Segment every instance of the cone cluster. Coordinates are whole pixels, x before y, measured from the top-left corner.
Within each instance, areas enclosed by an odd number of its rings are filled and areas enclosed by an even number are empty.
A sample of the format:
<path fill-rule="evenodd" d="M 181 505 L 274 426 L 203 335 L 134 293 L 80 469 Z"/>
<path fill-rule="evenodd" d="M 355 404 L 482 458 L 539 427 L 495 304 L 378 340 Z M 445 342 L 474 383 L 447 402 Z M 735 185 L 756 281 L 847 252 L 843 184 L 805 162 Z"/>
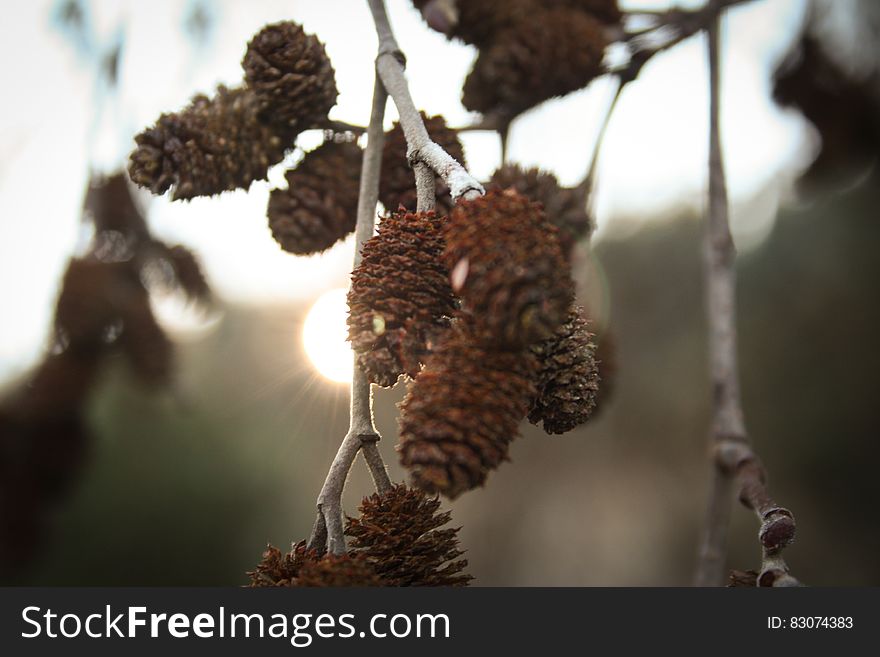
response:
<path fill-rule="evenodd" d="M 172 187 L 174 200 L 214 195 L 236 189 L 247 189 L 253 181 L 265 179 L 269 167 L 281 161 L 299 133 L 324 121 L 337 95 L 333 68 L 321 44 L 292 21 L 265 26 L 251 41 L 244 59 L 245 83 L 236 89 L 220 85 L 213 96 L 198 95 L 180 112 L 161 114 L 156 124 L 134 137 L 137 145 L 130 158 L 129 171 L 132 181 L 156 194 L 162 194 Z"/>
<path fill-rule="evenodd" d="M 514 190 L 494 190 L 475 200 L 458 203 L 444 229 L 446 244 L 444 259 L 450 272 L 453 290 L 461 296 L 463 307 L 471 313 L 479 338 L 494 348 L 518 349 L 550 337 L 567 316 L 573 293 L 570 271 L 562 253 L 556 229 L 548 220 L 540 206 Z"/>
<path fill-rule="evenodd" d="M 365 243 L 362 253 L 362 261 L 353 273 L 348 298 L 350 311 L 348 321 L 349 337 L 361 368 L 370 382 L 386 387 L 393 386 L 401 375 L 416 376 L 439 333 L 446 327 L 455 307 L 455 300 L 449 282 L 448 273 L 441 259 L 444 244 L 441 230 L 442 220 L 433 213 L 415 213 L 397 211 L 384 218 L 378 227 L 378 234 Z"/>
<path fill-rule="evenodd" d="M 508 459 L 508 445 L 518 434 L 518 425 L 525 417 L 536 394 L 535 379 L 537 364 L 529 350 L 498 351 L 486 346 L 476 339 L 473 317 L 462 313 L 456 320 L 411 386 L 401 405 L 399 450 L 402 464 L 408 468 L 414 484 L 425 491 L 441 493 L 451 498 L 483 484 L 489 472 Z"/>
<path fill-rule="evenodd" d="M 587 421 L 596 407 L 599 385 L 599 373 L 595 355 L 596 348 L 592 341 L 593 335 L 588 329 L 588 323 L 582 315 L 582 309 L 573 308 L 565 323 L 558 328 L 554 336 L 530 348 L 540 364 L 537 376 L 538 394 L 528 416 L 530 422 L 537 425 L 542 422 L 544 431 L 549 434 L 559 434 L 564 433 Z"/>
<path fill-rule="evenodd" d="M 267 214 L 273 237 L 285 251 L 300 255 L 324 251 L 353 231 L 356 224 L 360 170 L 363 152 L 356 143 L 330 140 L 308 153 L 298 165 L 285 173 L 288 189 L 275 189 L 270 193 Z"/>
<path fill-rule="evenodd" d="M 345 533 L 350 539 L 350 551 L 344 555 L 321 554 L 317 551 L 307 549 L 305 541 L 295 544 L 287 555 L 269 544 L 255 570 L 248 573 L 251 587 L 412 586 L 466 586 L 472 578 L 463 572 L 467 564 L 458 545 L 457 529 L 442 529 L 450 520 L 450 512 L 438 512 L 439 500 L 404 485 L 396 485 L 386 492 L 365 497 L 359 508 L 360 517 L 347 519 Z"/>
<path fill-rule="evenodd" d="M 570 260 L 572 248 L 577 241 L 588 238 L 593 228 L 593 222 L 586 210 L 586 199 L 577 189 L 561 187 L 553 174 L 536 168 L 524 169 L 517 165 L 505 165 L 494 172 L 488 186 L 503 189 L 514 189 L 531 200 L 540 203 L 550 222 L 557 227 L 560 244 L 564 255 Z"/>
<path fill-rule="evenodd" d="M 407 144 L 402 127 L 397 122 L 392 129 L 385 135 L 379 191 L 379 199 L 388 212 L 396 210 L 401 206 L 413 212 L 417 209 L 417 199 L 414 174 L 407 157 Z M 464 151 L 457 132 L 448 128 L 444 118 L 439 115 L 428 118 L 423 111 L 421 115 L 430 138 L 461 164 L 466 167 Z M 436 204 L 435 209 L 438 215 L 445 215 L 450 212 L 454 204 L 448 187 L 439 176 L 435 176 Z"/>

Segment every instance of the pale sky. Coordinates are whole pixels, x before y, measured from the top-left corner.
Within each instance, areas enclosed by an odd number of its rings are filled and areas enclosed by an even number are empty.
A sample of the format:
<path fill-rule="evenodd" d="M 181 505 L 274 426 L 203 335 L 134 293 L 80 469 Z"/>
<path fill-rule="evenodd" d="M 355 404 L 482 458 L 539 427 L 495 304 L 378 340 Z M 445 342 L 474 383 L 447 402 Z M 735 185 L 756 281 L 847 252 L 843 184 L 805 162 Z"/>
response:
<path fill-rule="evenodd" d="M 7 2 L 1 4 L 0 55 L 4 100 L 0 114 L 0 382 L 22 371 L 38 358 L 46 342 L 52 310 L 66 259 L 84 242 L 78 215 L 90 165 L 107 170 L 124 161 L 133 144 L 132 136 L 154 121 L 160 112 L 180 109 L 195 92 L 210 92 L 217 82 L 236 84 L 241 78 L 240 62 L 247 40 L 266 22 L 295 19 L 324 42 L 335 68 L 340 95 L 331 117 L 363 125 L 368 121 L 376 38 L 364 0 L 227 0 L 207 3 L 218 20 L 206 43 L 197 48 L 181 29 L 190 0 L 94 1 L 94 30 L 105 47 L 124 29 L 125 36 L 118 101 L 97 114 L 94 67 L 48 19 L 57 1 Z M 610 125 L 602 153 L 595 204 L 600 239 L 620 239 L 644 222 L 680 207 L 703 207 L 708 134 L 705 43 L 697 37 L 656 58 L 624 93 Z M 799 115 L 776 108 L 769 97 L 771 72 L 797 31 L 804 9 L 804 0 L 757 0 L 731 11 L 723 33 L 722 74 L 722 129 L 736 240 L 741 250 L 758 245 L 772 227 L 777 207 L 815 146 L 808 127 Z M 142 195 L 156 235 L 192 246 L 202 258 L 215 289 L 226 300 L 251 303 L 307 301 L 348 281 L 353 245 L 350 239 L 318 257 L 298 258 L 282 252 L 272 239 L 264 219 L 269 183 L 255 183 L 250 190 L 184 203 Z M 518 119 L 511 132 L 510 161 L 551 169 L 567 185 L 582 178 L 611 88 L 604 78 L 580 92 L 547 103 Z M 459 105 L 460 87 L 476 54 L 472 48 L 451 42 L 424 26 L 409 0 L 387 0 L 392 23 L 408 61 L 407 70 L 414 102 L 430 114 L 443 113 L 451 125 L 463 125 L 475 119 Z M 467 133 L 463 139 L 472 173 L 485 179 L 499 163 L 498 138 L 488 133 Z M 663 7 L 670 3 L 643 0 L 623 5 Z M 283 180 L 283 165 L 269 175 L 276 184 Z M 320 136 L 300 140 L 311 149 Z"/>

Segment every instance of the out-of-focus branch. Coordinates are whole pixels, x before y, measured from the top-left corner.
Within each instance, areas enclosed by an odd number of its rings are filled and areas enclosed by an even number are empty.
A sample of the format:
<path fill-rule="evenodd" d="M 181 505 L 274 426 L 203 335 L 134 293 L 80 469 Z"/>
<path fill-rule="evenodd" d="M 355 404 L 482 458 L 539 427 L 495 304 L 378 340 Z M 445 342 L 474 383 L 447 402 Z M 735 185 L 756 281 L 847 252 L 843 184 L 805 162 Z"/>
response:
<path fill-rule="evenodd" d="M 379 50 L 376 62 L 376 68 L 385 88 L 397 107 L 408 148 L 408 159 L 418 175 L 418 163 L 425 164 L 446 182 L 453 200 L 477 198 L 485 193 L 481 184 L 459 163 L 430 138 L 419 113 L 411 97 L 404 72 L 405 58 L 397 43 L 390 26 L 384 0 L 368 0 L 379 40 Z M 430 186 L 433 194 L 433 179 Z M 425 175 L 422 182 L 428 182 Z"/>
<path fill-rule="evenodd" d="M 636 78 L 645 64 L 655 55 L 668 49 L 704 30 L 714 21 L 720 11 L 752 0 L 719 0 L 708 2 L 701 8 L 694 10 L 679 9 L 657 10 L 635 10 L 625 13 L 625 17 L 644 18 L 653 22 L 653 27 L 640 29 L 630 32 L 624 32 L 621 40 L 630 47 L 631 55 L 629 62 L 623 66 L 611 68 L 609 72 L 618 74 L 625 83 Z"/>
<path fill-rule="evenodd" d="M 759 585 L 789 585 L 798 583 L 789 574 L 780 552 L 794 539 L 795 525 L 791 512 L 775 504 L 767 492 L 765 470 L 749 444 L 741 405 L 737 359 L 735 280 L 735 249 L 729 227 L 729 208 L 720 138 L 719 14 L 730 2 L 714 0 L 705 9 L 716 12 L 707 27 L 710 93 L 709 178 L 708 217 L 704 240 L 704 269 L 708 327 L 708 339 L 713 408 L 710 438 L 712 449 L 712 482 L 704 532 L 701 542 L 695 583 L 700 586 L 718 586 L 723 582 L 727 548 L 727 537 L 734 489 L 744 505 L 756 511 L 761 523 L 759 537 L 763 552 L 762 570 L 758 578 Z"/>
<path fill-rule="evenodd" d="M 373 423 L 371 390 L 369 382 L 355 361 L 351 389 L 350 412 L 350 427 L 335 456 L 317 500 L 317 518 L 308 545 L 321 553 L 345 554 L 346 550 L 341 499 L 347 477 L 358 452 L 362 449 L 377 490 L 381 493 L 391 489 L 391 483 L 376 444 L 380 437 Z M 373 235 L 375 210 L 378 200 L 378 191 L 384 133 L 383 123 L 387 101 L 387 94 L 377 74 L 375 81 L 367 145 L 365 150 L 361 172 L 357 220 L 354 268 L 360 263 L 363 244 Z"/>

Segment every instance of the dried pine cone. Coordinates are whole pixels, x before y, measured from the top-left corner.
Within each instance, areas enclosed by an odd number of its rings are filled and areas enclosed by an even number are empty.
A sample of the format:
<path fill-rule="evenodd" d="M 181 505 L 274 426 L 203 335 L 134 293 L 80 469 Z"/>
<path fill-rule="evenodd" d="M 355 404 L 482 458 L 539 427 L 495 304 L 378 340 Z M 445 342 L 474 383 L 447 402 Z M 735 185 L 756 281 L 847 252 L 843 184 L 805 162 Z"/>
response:
<path fill-rule="evenodd" d="M 120 314 L 122 330 L 119 342 L 130 367 L 142 383 L 149 385 L 161 385 L 169 383 L 173 372 L 174 350 L 173 344 L 157 321 L 150 306 L 148 293 L 142 285 L 133 285 L 129 288 L 125 303 L 120 306 Z"/>
<path fill-rule="evenodd" d="M 289 553 L 283 554 L 276 547 L 269 545 L 263 554 L 262 561 L 257 565 L 256 570 L 247 573 L 251 580 L 250 587 L 338 587 L 361 586 L 388 586 L 387 582 L 377 575 L 365 557 L 358 555 L 344 555 L 338 556 L 330 554 L 319 556 L 315 551 L 307 549 L 304 541 L 294 545 Z"/>
<path fill-rule="evenodd" d="M 510 119 L 524 111 L 552 97 L 561 96 L 584 87 L 602 72 L 601 64 L 607 41 L 601 23 L 590 16 L 575 10 L 560 8 L 535 12 L 531 19 L 523 21 L 500 33 L 490 47 L 482 50 L 464 84 L 462 102 L 467 109 Z"/>
<path fill-rule="evenodd" d="M 544 431 L 549 434 L 559 434 L 564 433 L 587 421 L 595 408 L 599 386 L 598 366 L 594 357 L 595 347 L 591 340 L 593 336 L 588 330 L 588 324 L 578 309 L 572 309 L 567 322 L 560 327 L 552 338 L 530 348 L 541 364 L 537 379 L 539 393 L 529 414 L 529 421 L 536 425 L 543 421 Z"/>
<path fill-rule="evenodd" d="M 472 313 L 481 339 L 495 348 L 520 348 L 550 337 L 567 316 L 573 292 L 570 270 L 562 255 L 555 227 L 550 224 L 539 205 L 513 190 L 496 190 L 474 200 L 458 203 L 444 229 L 446 244 L 444 258 L 450 271 L 453 290 L 461 295 L 464 307 Z"/>
<path fill-rule="evenodd" d="M 565 7 L 578 10 L 598 20 L 607 25 L 614 25 L 620 23 L 622 16 L 617 0 L 541 0 L 542 4 L 547 7 Z"/>
<path fill-rule="evenodd" d="M 445 33 L 447 37 L 459 39 L 464 42 L 482 47 L 492 42 L 497 34 L 523 20 L 528 19 L 531 11 L 535 8 L 536 0 L 466 0 L 455 2 L 447 0 L 414 0 L 414 3 L 430 26 L 438 31 Z M 454 3 L 454 10 L 449 6 Z"/>
<path fill-rule="evenodd" d="M 300 25 L 290 21 L 285 21 L 265 26 L 249 43 L 242 64 L 248 86 L 254 90 L 259 100 L 260 116 L 265 122 L 284 126 L 285 131 L 296 133 L 319 125 L 326 120 L 328 112 L 335 105 L 337 94 L 334 70 L 322 44 L 315 36 L 306 34 Z"/>
<path fill-rule="evenodd" d="M 543 172 L 536 168 L 523 169 L 517 165 L 505 165 L 494 172 L 489 183 L 501 189 L 512 188 L 532 200 L 541 204 L 550 222 L 557 227 L 563 254 L 568 258 L 574 243 L 590 234 L 593 228 L 593 223 L 586 210 L 586 199 L 575 189 L 561 187 L 553 173 Z"/>
<path fill-rule="evenodd" d="M 533 383 L 537 366 L 530 351 L 495 351 L 481 346 L 475 341 L 470 317 L 463 314 L 443 336 L 437 348 L 411 386 L 401 405 L 399 450 L 402 464 L 409 469 L 415 486 L 429 492 L 439 492 L 451 498 L 482 484 L 489 472 L 508 458 L 508 445 L 517 434 L 519 422 L 524 419 L 536 393 Z"/>
<path fill-rule="evenodd" d="M 353 273 L 348 298 L 350 312 L 348 320 L 349 337 L 361 368 L 370 382 L 386 387 L 394 385 L 401 374 L 415 376 L 437 333 L 448 324 L 446 318 L 452 315 L 455 302 L 449 282 L 447 269 L 442 262 L 443 242 L 440 219 L 432 213 L 395 212 L 383 219 L 376 235 L 364 244 L 362 261 Z"/>
<path fill-rule="evenodd" d="M 107 333 L 119 319 L 119 307 L 132 281 L 128 263 L 109 263 L 94 259 L 75 258 L 70 260 L 62 281 L 61 291 L 56 305 L 55 327 L 60 343 L 75 349 L 100 348 L 106 341 Z"/>
<path fill-rule="evenodd" d="M 253 91 L 239 88 L 229 89 L 221 85 L 213 98 L 202 95 L 195 96 L 190 105 L 178 113 L 162 114 L 155 125 L 134 137 L 138 147 L 130 155 L 129 172 L 132 180 L 138 185 L 149 189 L 155 194 L 162 194 L 174 185 L 174 200 L 213 195 L 230 190 L 247 189 L 253 181 L 265 179 L 268 168 L 283 159 L 286 148 L 292 145 L 296 133 L 285 133 L 269 127 L 258 118 L 259 101 Z"/>
<path fill-rule="evenodd" d="M 438 513 L 439 499 L 429 497 L 424 493 L 401 484 L 382 494 L 374 494 L 364 499 L 359 508 L 360 518 L 348 518 L 345 532 L 351 539 L 352 554 L 364 557 L 378 575 L 392 586 L 466 586 L 472 577 L 462 572 L 467 566 L 467 560 L 458 559 L 463 553 L 459 548 L 457 536 L 458 529 L 438 529 L 450 521 L 450 511 Z"/>
<path fill-rule="evenodd" d="M 274 238 L 285 251 L 301 255 L 324 251 L 353 231 L 356 224 L 360 171 L 362 152 L 356 143 L 328 141 L 316 149 L 308 153 L 298 166 L 286 172 L 288 188 L 271 190 L 267 211 L 269 224 Z"/>
<path fill-rule="evenodd" d="M 379 200 L 389 212 L 398 209 L 401 205 L 408 210 L 415 211 L 417 204 L 414 173 L 407 160 L 407 143 L 401 125 L 397 122 L 391 131 L 386 134 L 383 152 L 379 194 Z M 466 166 L 463 148 L 458 138 L 457 132 L 448 128 L 444 118 L 440 115 L 429 117 L 421 112 L 429 137 L 462 165 Z M 435 176 L 436 204 L 435 210 L 440 215 L 448 214 L 454 204 L 448 187 L 441 178 Z"/>

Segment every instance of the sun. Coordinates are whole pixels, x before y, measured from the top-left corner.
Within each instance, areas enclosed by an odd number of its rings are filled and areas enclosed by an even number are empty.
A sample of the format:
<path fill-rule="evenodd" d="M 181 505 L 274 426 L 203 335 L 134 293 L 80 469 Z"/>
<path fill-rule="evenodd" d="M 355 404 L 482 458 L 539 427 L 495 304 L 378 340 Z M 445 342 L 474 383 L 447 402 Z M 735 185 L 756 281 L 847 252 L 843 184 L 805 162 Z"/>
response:
<path fill-rule="evenodd" d="M 353 366 L 353 357 L 350 345 L 347 341 L 347 289 L 333 289 L 320 296 L 308 311 L 303 328 L 303 344 L 307 355 L 312 364 L 321 375 L 334 382 L 347 383 L 351 381 Z"/>

